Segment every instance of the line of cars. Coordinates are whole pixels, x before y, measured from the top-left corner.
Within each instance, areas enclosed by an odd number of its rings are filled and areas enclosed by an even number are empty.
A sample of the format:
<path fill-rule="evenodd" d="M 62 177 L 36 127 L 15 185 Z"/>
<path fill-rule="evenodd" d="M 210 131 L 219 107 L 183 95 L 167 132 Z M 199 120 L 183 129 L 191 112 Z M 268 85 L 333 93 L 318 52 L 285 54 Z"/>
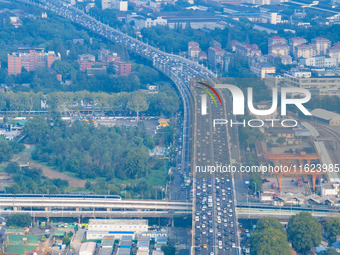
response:
<path fill-rule="evenodd" d="M 219 178 L 200 178 L 196 180 L 196 198 L 195 224 L 195 254 L 206 254 L 210 255 L 221 254 L 237 254 L 236 245 L 235 228 L 237 223 L 235 219 L 232 189 L 230 176 L 227 176 Z"/>

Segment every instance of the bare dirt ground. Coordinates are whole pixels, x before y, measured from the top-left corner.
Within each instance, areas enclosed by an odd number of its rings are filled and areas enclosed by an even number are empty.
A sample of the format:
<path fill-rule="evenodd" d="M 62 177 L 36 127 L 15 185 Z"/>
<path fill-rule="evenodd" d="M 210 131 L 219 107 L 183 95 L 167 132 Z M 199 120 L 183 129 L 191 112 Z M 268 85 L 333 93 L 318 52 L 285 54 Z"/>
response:
<path fill-rule="evenodd" d="M 68 176 L 68 175 L 62 173 L 55 170 L 51 170 L 51 169 L 32 160 L 29 165 L 32 167 L 37 168 L 42 170 L 42 175 L 50 179 L 58 179 L 66 180 L 68 181 L 70 186 L 77 187 L 84 187 L 86 182 L 86 181 L 76 178 Z"/>
<path fill-rule="evenodd" d="M 36 168 L 42 170 L 42 175 L 47 178 L 52 179 L 60 179 L 68 181 L 70 186 L 75 187 L 84 187 L 86 182 L 85 180 L 82 180 L 78 178 L 72 177 L 69 176 L 65 174 L 49 168 L 33 160 L 32 159 L 30 153 L 26 153 L 32 148 L 30 147 L 32 146 L 24 144 L 26 148 L 24 152 L 19 155 L 15 155 L 12 159 L 13 162 L 17 162 L 19 164 Z"/>

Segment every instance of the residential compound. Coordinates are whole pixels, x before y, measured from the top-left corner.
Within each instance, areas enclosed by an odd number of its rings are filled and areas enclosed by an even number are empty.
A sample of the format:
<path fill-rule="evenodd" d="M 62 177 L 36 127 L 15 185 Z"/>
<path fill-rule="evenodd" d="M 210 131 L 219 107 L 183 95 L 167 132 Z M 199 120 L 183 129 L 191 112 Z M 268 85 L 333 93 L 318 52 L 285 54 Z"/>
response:
<path fill-rule="evenodd" d="M 106 49 L 101 49 L 98 54 L 98 61 L 96 61 L 96 57 L 91 54 L 83 54 L 78 56 L 78 62 L 80 66 L 80 70 L 87 73 L 88 75 L 92 75 L 100 73 L 106 73 L 108 67 L 112 66 L 114 71 L 114 75 L 119 76 L 128 76 L 131 72 L 131 63 L 123 62 L 120 57 L 116 53 L 112 53 Z"/>
<path fill-rule="evenodd" d="M 10 55 L 8 55 L 8 75 L 16 75 L 21 73 L 24 67 L 28 72 L 35 71 L 39 67 L 50 68 L 54 61 L 62 59 L 59 53 L 57 54 L 53 51 L 44 52 L 44 49 L 37 49 L 19 48 L 17 52 L 14 52 Z"/>

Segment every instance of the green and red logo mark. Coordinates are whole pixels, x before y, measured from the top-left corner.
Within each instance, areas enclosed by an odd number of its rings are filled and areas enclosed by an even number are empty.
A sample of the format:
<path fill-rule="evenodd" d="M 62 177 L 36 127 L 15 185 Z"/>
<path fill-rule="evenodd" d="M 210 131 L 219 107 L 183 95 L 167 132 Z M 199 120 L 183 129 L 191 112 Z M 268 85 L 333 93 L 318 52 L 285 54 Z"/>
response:
<path fill-rule="evenodd" d="M 211 86 L 205 83 L 199 82 L 198 83 L 200 84 L 206 87 L 206 88 L 199 87 L 197 88 L 205 92 L 210 96 L 213 101 L 215 105 L 216 106 L 217 106 L 217 102 L 214 96 L 208 89 L 210 89 L 217 97 L 222 107 L 222 101 L 217 91 Z M 202 115 L 206 115 L 207 113 L 207 96 L 206 94 L 202 94 L 201 97 L 201 113 Z"/>

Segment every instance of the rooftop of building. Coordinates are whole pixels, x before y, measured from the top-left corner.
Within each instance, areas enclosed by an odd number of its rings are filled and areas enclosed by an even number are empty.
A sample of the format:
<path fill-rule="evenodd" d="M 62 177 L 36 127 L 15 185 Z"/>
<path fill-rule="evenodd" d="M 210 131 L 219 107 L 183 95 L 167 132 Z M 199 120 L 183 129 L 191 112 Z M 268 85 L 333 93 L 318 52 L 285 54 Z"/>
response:
<path fill-rule="evenodd" d="M 317 108 L 311 111 L 312 116 L 322 119 L 326 120 L 330 120 L 335 117 L 340 118 L 340 114 L 330 111 L 319 108 Z"/>
<path fill-rule="evenodd" d="M 148 224 L 148 222 L 147 220 L 129 219 L 90 219 L 89 222 L 89 224 L 103 224 L 120 225 L 143 225 Z"/>

